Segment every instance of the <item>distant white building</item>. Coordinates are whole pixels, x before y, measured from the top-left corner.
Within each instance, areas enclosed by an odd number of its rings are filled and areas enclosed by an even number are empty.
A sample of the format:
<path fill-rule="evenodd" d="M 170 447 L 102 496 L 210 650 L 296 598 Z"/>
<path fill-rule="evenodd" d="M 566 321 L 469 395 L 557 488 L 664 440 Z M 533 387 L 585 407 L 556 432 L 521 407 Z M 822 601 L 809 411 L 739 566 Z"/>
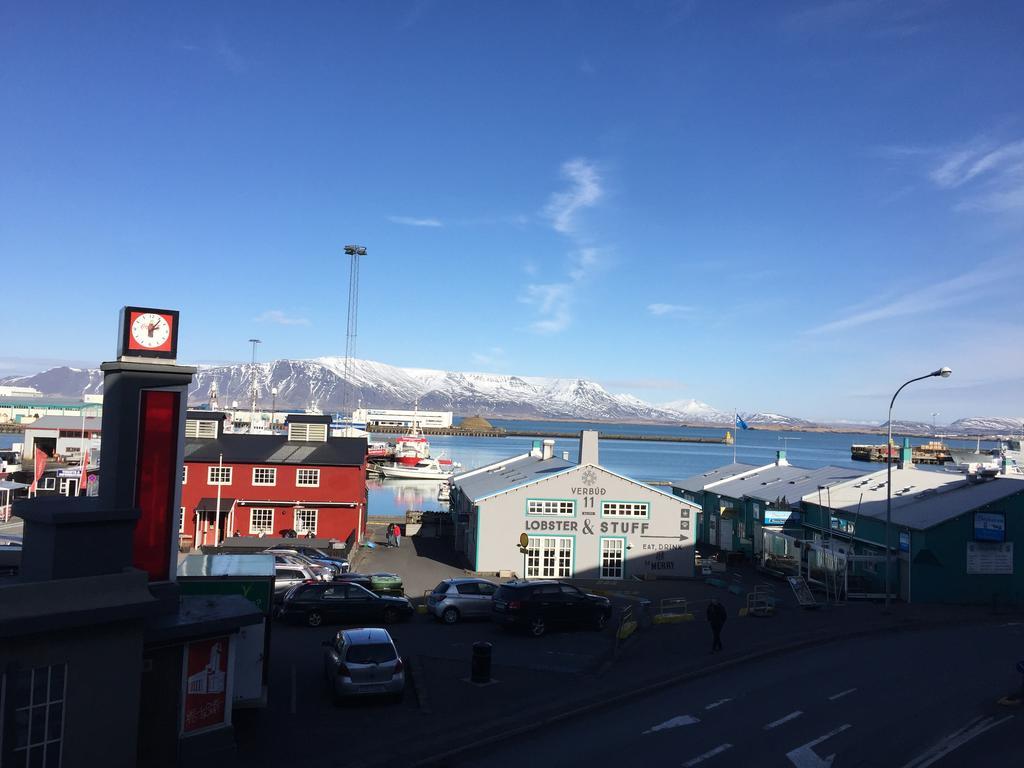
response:
<path fill-rule="evenodd" d="M 421 428 L 450 428 L 453 423 L 453 412 L 380 409 L 359 408 L 352 412 L 352 421 L 357 424 L 365 424 L 369 427 L 411 428 L 414 422 Z"/>
<path fill-rule="evenodd" d="M 0 396 L 13 397 L 43 397 L 42 392 L 33 387 L 11 386 L 0 386 Z"/>
<path fill-rule="evenodd" d="M 78 399 L 43 396 L 38 393 L 31 395 L 7 395 L 0 393 L 0 424 L 14 423 L 27 424 L 45 416 L 66 416 L 80 419 L 83 412 L 90 417 L 102 417 L 102 398 L 98 401 L 91 400 L 84 402 Z"/>

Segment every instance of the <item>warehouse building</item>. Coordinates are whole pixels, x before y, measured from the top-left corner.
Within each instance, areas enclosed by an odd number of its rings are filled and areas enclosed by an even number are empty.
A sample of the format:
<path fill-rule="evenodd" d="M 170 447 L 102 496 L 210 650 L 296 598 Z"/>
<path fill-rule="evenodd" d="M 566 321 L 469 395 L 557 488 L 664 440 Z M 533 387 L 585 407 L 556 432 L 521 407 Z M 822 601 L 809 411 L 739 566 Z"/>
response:
<path fill-rule="evenodd" d="M 507 571 L 533 578 L 568 578 L 620 580 L 637 576 L 684 578 L 693 576 L 696 505 L 601 467 L 597 431 L 581 431 L 578 464 L 555 456 L 555 440 L 537 441 L 530 452 L 458 475 L 452 479 L 451 506 L 455 521 L 456 548 L 463 552 L 473 571 L 493 573 Z M 525 533 L 529 545 L 522 552 L 518 544 Z"/>
<path fill-rule="evenodd" d="M 351 420 L 355 424 L 364 424 L 370 428 L 394 428 L 409 429 L 415 425 L 421 428 L 438 428 L 443 429 L 450 428 L 453 423 L 453 413 L 449 411 L 430 411 L 387 409 L 360 408 L 353 411 Z"/>
<path fill-rule="evenodd" d="M 1024 537 L 1024 480 L 1008 474 L 987 478 L 918 468 L 907 462 L 892 471 L 891 524 L 888 541 L 889 552 L 894 555 L 890 583 L 890 593 L 908 602 L 1024 604 L 1024 553 L 1013 545 Z M 804 539 L 838 555 L 836 565 L 842 572 L 845 590 L 850 597 L 877 597 L 885 594 L 887 471 L 883 470 L 832 486 L 823 497 L 811 493 L 802 499 Z"/>

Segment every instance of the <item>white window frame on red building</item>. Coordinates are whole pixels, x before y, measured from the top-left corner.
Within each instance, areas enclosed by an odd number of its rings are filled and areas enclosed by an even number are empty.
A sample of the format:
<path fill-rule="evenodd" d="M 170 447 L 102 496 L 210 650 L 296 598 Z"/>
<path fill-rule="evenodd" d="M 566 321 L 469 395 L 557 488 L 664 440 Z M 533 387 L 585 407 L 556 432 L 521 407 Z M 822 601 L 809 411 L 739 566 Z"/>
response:
<path fill-rule="evenodd" d="M 208 469 L 208 485 L 231 485 L 233 478 L 233 467 L 229 466 L 210 466 Z M 215 472 L 226 473 L 221 475 L 221 481 L 213 480 Z M 223 480 L 225 476 L 227 480 Z"/>
<path fill-rule="evenodd" d="M 257 536 L 260 532 L 269 534 L 273 532 L 274 528 L 274 508 L 249 508 L 250 515 L 249 526 L 249 533 Z M 269 513 L 263 517 L 268 522 L 266 526 L 260 525 L 256 525 L 256 513 Z"/>
<path fill-rule="evenodd" d="M 254 467 L 252 470 L 252 486 L 276 486 L 276 477 L 277 469 L 272 467 Z M 269 481 L 257 479 L 259 473 L 269 474 Z"/>
<path fill-rule="evenodd" d="M 310 530 L 305 518 L 300 518 L 301 515 L 305 515 L 312 514 L 312 527 L 311 532 L 316 536 L 318 528 L 318 509 L 296 508 L 294 511 L 293 528 L 297 534 L 301 536 Z M 300 528 L 300 519 L 302 520 L 302 525 Z"/>
<path fill-rule="evenodd" d="M 320 468 L 296 468 L 296 487 L 320 487 Z M 303 473 L 312 473 L 308 477 L 315 478 L 315 482 L 306 482 L 302 481 Z"/>

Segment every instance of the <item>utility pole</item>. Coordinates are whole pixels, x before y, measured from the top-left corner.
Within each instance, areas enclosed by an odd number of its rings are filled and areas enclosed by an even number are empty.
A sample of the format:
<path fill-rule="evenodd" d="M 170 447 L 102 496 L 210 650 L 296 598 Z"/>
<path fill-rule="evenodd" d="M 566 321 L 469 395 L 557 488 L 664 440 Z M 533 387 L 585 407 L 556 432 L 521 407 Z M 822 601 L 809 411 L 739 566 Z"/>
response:
<path fill-rule="evenodd" d="M 343 418 L 347 413 L 351 425 L 353 387 L 352 380 L 353 360 L 356 349 L 358 310 L 359 257 L 367 254 L 366 247 L 358 245 L 346 245 L 343 252 L 350 257 L 350 276 L 346 341 L 342 406 L 343 410 Z"/>
<path fill-rule="evenodd" d="M 252 433 L 255 423 L 255 418 L 256 406 L 258 395 L 258 388 L 256 376 L 256 348 L 258 344 L 263 343 L 258 339 L 252 338 L 248 340 L 252 345 L 252 360 L 250 370 L 252 388 L 251 397 L 251 410 L 249 428 L 249 432 Z"/>

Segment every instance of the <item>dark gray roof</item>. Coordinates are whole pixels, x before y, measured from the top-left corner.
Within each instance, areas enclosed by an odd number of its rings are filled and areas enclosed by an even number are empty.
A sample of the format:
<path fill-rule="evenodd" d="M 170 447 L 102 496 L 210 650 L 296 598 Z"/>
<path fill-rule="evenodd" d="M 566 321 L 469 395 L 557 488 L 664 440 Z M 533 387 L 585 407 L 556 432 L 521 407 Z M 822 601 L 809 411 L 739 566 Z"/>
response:
<path fill-rule="evenodd" d="M 545 460 L 538 456 L 522 455 L 457 475 L 452 480 L 452 484 L 457 486 L 471 502 L 500 491 L 520 486 L 577 466 L 578 464 L 555 457 Z"/>
<path fill-rule="evenodd" d="M 740 463 L 732 463 L 679 481 L 673 482 L 672 487 L 691 492 L 700 492 L 707 485 L 741 473 L 756 469 L 755 465 Z"/>
<path fill-rule="evenodd" d="M 218 505 L 218 499 L 215 497 L 202 497 L 193 512 L 216 512 Z M 222 513 L 229 511 L 235 502 L 235 498 L 228 498 L 222 497 L 219 501 L 219 507 Z"/>
<path fill-rule="evenodd" d="M 33 397 L 10 395 L 0 396 L 0 406 L 22 406 L 30 408 L 35 407 L 46 408 L 47 406 L 51 407 L 94 408 L 98 409 L 102 408 L 102 403 L 86 403 L 80 398 L 54 397 L 49 396 Z"/>
<path fill-rule="evenodd" d="M 83 419 L 79 416 L 68 416 L 46 415 L 24 425 L 26 429 L 34 429 L 81 430 Z M 86 431 L 101 431 L 102 419 L 98 417 L 88 417 L 84 418 Z"/>
<path fill-rule="evenodd" d="M 360 466 L 365 461 L 367 453 L 367 442 L 365 438 L 331 437 L 325 442 L 288 441 L 286 434 L 222 434 L 216 439 L 190 439 L 185 442 L 184 461 L 217 463 L 221 452 L 225 463 L 272 464 L 315 466 Z"/>
<path fill-rule="evenodd" d="M 718 484 L 712 489 L 714 493 L 731 498 L 738 499 L 745 497 L 770 502 L 784 497 L 789 503 L 798 502 L 805 495 L 816 493 L 819 487 L 833 486 L 843 482 L 869 473 L 859 469 L 828 466 L 811 469 L 788 465 L 777 466 L 773 464 L 737 479 Z"/>
<path fill-rule="evenodd" d="M 286 416 L 286 423 L 307 423 L 328 424 L 332 424 L 332 416 L 324 414 L 306 414 L 290 414 Z"/>
<path fill-rule="evenodd" d="M 193 410 L 189 409 L 186 414 L 186 420 L 223 421 L 227 418 L 227 413 L 223 411 L 205 410 Z"/>

